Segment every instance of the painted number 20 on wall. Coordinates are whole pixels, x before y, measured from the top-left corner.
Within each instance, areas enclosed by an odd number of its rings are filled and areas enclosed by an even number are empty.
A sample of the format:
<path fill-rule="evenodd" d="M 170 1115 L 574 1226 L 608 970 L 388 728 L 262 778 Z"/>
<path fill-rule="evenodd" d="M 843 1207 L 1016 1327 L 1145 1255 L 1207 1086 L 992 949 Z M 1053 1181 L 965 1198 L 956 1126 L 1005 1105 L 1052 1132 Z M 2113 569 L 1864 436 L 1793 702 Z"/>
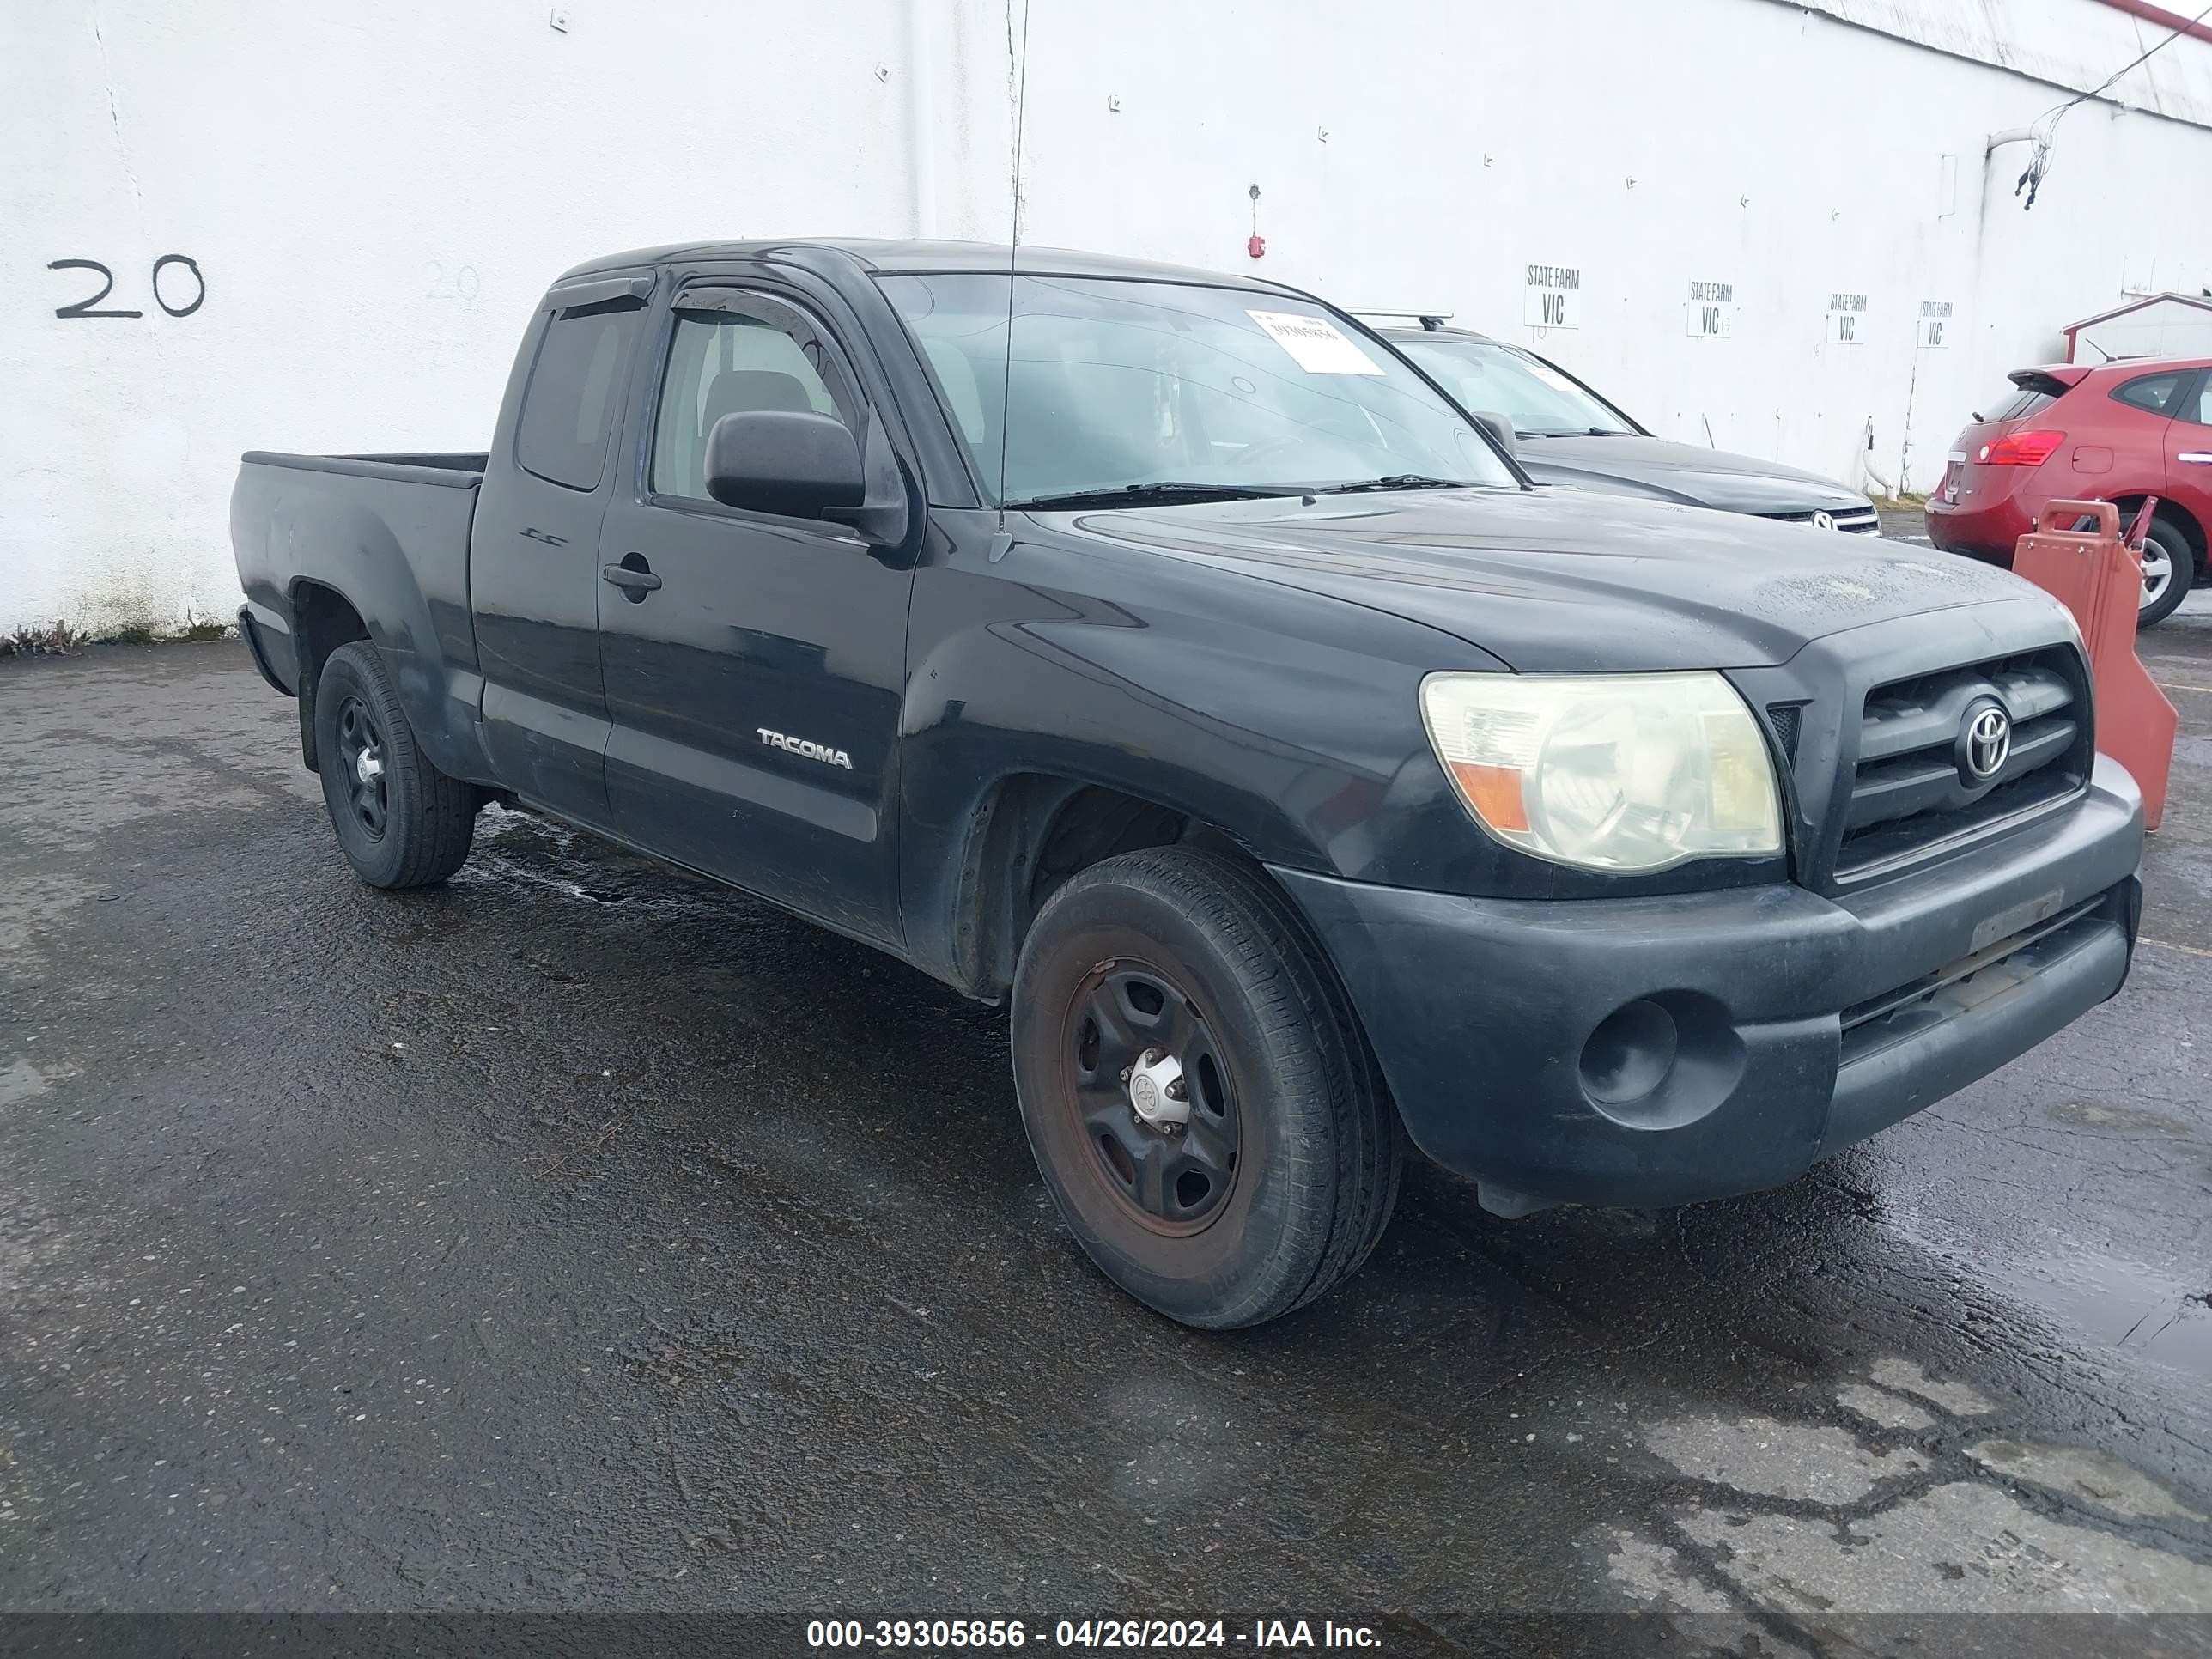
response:
<path fill-rule="evenodd" d="M 188 256 L 170 252 L 158 257 L 152 264 L 149 282 L 155 302 L 169 317 L 184 319 L 200 309 L 207 295 L 204 280 L 197 262 Z M 49 261 L 48 270 L 96 272 L 100 283 L 98 289 L 78 301 L 56 307 L 55 317 L 64 319 L 135 319 L 144 315 L 143 310 L 102 305 L 114 289 L 114 276 L 109 267 L 98 260 L 68 258 Z"/>

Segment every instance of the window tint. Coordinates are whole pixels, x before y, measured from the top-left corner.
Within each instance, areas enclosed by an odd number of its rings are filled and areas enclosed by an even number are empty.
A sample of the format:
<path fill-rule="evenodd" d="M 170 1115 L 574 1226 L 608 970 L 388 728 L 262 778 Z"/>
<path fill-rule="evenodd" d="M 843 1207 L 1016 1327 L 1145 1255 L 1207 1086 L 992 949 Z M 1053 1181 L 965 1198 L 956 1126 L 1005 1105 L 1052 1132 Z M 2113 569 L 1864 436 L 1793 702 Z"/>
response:
<path fill-rule="evenodd" d="M 577 489 L 595 489 L 602 475 L 609 428 L 620 397 L 629 344 L 642 310 L 634 301 L 619 301 L 612 304 L 580 308 L 557 314 L 549 326 L 526 389 L 516 438 L 516 457 L 521 466 L 537 476 Z"/>
<path fill-rule="evenodd" d="M 839 418 L 860 435 L 859 407 L 833 357 L 804 318 L 764 301 L 758 314 L 733 312 L 679 314 L 659 397 L 651 464 L 650 487 L 657 494 L 708 501 L 703 465 L 707 438 L 719 418 L 732 413 L 781 410 L 818 413 Z"/>
<path fill-rule="evenodd" d="M 2212 374 L 2208 374 L 2201 380 L 2195 404 L 2195 414 L 2191 417 L 2196 423 L 2212 426 Z"/>
<path fill-rule="evenodd" d="M 2186 376 L 2179 373 L 2168 373 L 2131 380 L 2112 394 L 2118 400 L 2156 414 L 2171 414 L 2175 394 Z"/>

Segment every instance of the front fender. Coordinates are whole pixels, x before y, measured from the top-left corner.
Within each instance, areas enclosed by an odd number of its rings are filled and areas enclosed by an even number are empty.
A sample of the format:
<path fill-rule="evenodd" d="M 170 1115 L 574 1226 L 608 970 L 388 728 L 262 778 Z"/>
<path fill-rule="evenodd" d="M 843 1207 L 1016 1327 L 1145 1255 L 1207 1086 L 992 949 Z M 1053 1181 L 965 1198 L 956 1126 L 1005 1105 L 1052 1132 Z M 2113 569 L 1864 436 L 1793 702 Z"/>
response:
<path fill-rule="evenodd" d="M 996 805 L 1014 778 L 1042 778 L 1103 786 L 1159 805 L 1222 832 L 1262 861 L 1358 880 L 1419 884 L 1438 873 L 1442 848 L 1480 843 L 1431 754 L 1418 711 L 1419 678 L 1437 668 L 1498 669 L 1497 660 L 1455 637 L 1373 609 L 1121 546 L 1039 535 L 990 556 L 988 516 L 940 514 L 939 544 L 917 573 L 909 634 L 909 672 L 901 720 L 902 885 L 908 950 L 922 966 L 961 983 L 974 959 L 973 918 L 963 939 L 963 894 L 973 894 Z"/>

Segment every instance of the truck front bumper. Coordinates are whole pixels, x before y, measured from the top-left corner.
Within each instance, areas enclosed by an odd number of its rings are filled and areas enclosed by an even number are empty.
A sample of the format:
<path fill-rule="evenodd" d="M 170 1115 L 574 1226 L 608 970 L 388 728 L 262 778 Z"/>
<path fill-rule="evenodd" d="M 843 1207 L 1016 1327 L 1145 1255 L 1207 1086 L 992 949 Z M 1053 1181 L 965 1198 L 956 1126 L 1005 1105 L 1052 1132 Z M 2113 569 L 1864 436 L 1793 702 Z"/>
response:
<path fill-rule="evenodd" d="M 1366 885 L 1283 868 L 1274 872 L 1318 933 L 1351 994 L 1413 1140 L 1433 1159 L 1479 1182 L 1486 1206 L 1509 1215 L 1559 1202 L 1657 1207 L 1757 1190 L 1789 1182 L 1819 1159 L 1925 1108 L 2017 1057 L 2121 988 L 2130 963 L 2141 905 L 2142 800 L 2124 769 L 2100 758 L 2086 795 L 2061 814 L 1976 852 L 1834 900 L 1787 884 L 1629 900 L 1504 901 Z"/>

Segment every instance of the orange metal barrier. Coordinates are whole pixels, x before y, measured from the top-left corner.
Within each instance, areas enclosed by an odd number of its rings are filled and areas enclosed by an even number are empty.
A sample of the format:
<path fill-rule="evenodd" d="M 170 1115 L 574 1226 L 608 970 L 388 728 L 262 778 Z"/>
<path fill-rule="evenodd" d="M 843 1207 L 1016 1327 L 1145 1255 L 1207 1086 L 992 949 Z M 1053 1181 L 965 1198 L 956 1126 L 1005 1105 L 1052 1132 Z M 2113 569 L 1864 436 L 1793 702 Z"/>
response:
<path fill-rule="evenodd" d="M 2045 505 L 2033 530 L 2017 543 L 2013 569 L 2060 599 L 2075 616 L 2085 638 L 2094 684 L 2098 749 L 2125 765 L 2142 793 L 2147 827 L 2156 829 L 2162 816 L 2178 726 L 2178 712 L 2139 661 L 2134 647 L 2142 580 L 2136 554 L 2121 537 L 2117 507 L 2104 501 L 2054 501 Z M 2071 527 L 2085 518 L 2097 520 L 2094 531 L 2081 532 Z M 2136 520 L 2137 530 L 2148 523 L 2148 504 Z"/>

